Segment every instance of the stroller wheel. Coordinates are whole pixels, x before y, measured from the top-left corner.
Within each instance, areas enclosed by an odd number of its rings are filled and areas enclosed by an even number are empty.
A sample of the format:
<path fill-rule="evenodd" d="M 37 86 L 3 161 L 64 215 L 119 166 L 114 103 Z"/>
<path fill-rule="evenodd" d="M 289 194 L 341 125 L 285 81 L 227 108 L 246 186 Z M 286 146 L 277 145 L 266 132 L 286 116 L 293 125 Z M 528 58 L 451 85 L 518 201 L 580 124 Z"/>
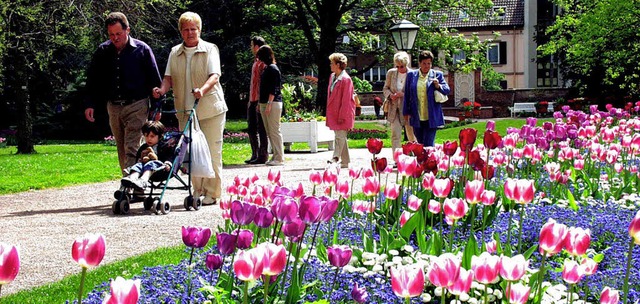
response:
<path fill-rule="evenodd" d="M 122 199 L 124 195 L 126 195 L 122 189 L 120 189 L 115 191 L 114 192 L 114 197 L 117 201 L 118 200 Z"/>
<path fill-rule="evenodd" d="M 159 198 L 158 197 L 154 197 L 156 198 L 153 198 L 151 211 L 155 213 L 155 214 L 159 214 L 159 213 L 161 209 L 161 203 Z"/>
<path fill-rule="evenodd" d="M 162 214 L 167 214 L 171 211 L 171 207 L 169 203 L 167 202 L 163 203 L 159 203 L 161 207 L 161 210 Z"/>
<path fill-rule="evenodd" d="M 112 206 L 112 210 L 113 214 L 120 214 L 120 208 L 119 201 L 117 200 L 113 202 Z"/>
<path fill-rule="evenodd" d="M 197 200 L 194 200 L 192 206 L 194 210 L 199 210 L 202 205 L 202 201 L 199 197 Z"/>
<path fill-rule="evenodd" d="M 130 204 L 128 198 L 127 198 L 119 201 L 119 205 L 120 213 L 123 214 L 128 214 L 130 210 Z"/>
<path fill-rule="evenodd" d="M 190 210 L 194 200 L 193 196 L 190 195 L 190 196 L 185 197 L 183 205 L 186 210 L 188 211 Z"/>
<path fill-rule="evenodd" d="M 153 206 L 154 200 L 152 197 L 146 197 L 143 202 L 145 211 L 146 210 L 151 210 Z"/>

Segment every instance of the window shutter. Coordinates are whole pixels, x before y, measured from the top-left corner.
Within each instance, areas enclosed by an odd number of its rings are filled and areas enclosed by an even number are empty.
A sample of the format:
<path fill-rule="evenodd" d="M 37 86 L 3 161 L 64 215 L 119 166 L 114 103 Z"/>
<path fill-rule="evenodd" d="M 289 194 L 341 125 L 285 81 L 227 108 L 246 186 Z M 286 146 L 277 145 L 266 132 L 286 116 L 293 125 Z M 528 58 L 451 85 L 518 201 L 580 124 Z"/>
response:
<path fill-rule="evenodd" d="M 500 41 L 502 42 L 499 42 L 500 62 L 500 64 L 506 64 L 507 62 L 507 48 L 506 44 L 508 44 L 504 41 Z"/>

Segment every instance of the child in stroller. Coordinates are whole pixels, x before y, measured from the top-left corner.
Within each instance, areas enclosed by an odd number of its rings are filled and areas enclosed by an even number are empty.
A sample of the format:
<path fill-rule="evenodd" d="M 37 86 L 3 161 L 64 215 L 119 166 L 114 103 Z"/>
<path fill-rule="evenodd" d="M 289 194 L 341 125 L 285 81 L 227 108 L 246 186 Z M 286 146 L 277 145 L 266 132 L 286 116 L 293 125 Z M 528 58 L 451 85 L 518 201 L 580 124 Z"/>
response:
<path fill-rule="evenodd" d="M 145 190 L 149 185 L 149 180 L 152 174 L 161 170 L 171 171 L 172 163 L 174 156 L 174 150 L 170 148 L 166 142 L 162 140 L 165 129 L 164 125 L 159 121 L 147 121 L 142 128 L 142 132 L 144 136 L 145 143 L 138 149 L 136 156 L 138 162 L 124 171 L 128 175 L 121 180 L 122 186 L 129 188 L 133 188 L 140 191 Z"/>

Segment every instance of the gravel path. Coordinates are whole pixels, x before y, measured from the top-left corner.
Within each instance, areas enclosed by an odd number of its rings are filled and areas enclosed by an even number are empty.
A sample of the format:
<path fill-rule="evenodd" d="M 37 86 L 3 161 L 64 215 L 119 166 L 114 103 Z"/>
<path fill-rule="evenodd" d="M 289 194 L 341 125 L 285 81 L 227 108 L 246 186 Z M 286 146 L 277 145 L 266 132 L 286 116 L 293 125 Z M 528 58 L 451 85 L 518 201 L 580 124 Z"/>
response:
<path fill-rule="evenodd" d="M 18 245 L 21 258 L 21 268 L 16 280 L 2 288 L 3 295 L 57 281 L 70 274 L 79 273 L 79 268 L 71 257 L 71 246 L 74 240 L 88 232 L 105 234 L 108 248 L 102 265 L 163 247 L 182 244 L 180 230 L 183 225 L 215 227 L 222 223 L 220 209 L 216 206 L 206 206 L 197 211 L 187 211 L 181 206 L 187 191 L 168 191 L 165 197 L 174 209 L 167 215 L 154 215 L 144 210 L 141 203 L 132 204 L 130 215 L 113 215 L 111 208 L 113 193 L 118 187 L 118 181 L 47 190 L 31 191 L 8 195 L 0 196 L 0 242 Z M 308 176 L 310 169 L 323 170 L 333 151 L 324 151 L 317 153 L 286 153 L 285 158 L 285 165 L 281 167 L 251 166 L 237 166 L 225 167 L 223 185 L 228 185 L 235 176 L 256 173 L 261 179 L 265 179 L 270 168 L 282 170 L 282 185 L 297 185 L 299 181 L 309 188 Z M 363 167 L 370 166 L 371 154 L 365 149 L 350 149 L 352 165 Z M 391 149 L 384 149 L 381 155 L 391 159 Z M 341 170 L 341 177 L 348 177 L 348 170 Z"/>

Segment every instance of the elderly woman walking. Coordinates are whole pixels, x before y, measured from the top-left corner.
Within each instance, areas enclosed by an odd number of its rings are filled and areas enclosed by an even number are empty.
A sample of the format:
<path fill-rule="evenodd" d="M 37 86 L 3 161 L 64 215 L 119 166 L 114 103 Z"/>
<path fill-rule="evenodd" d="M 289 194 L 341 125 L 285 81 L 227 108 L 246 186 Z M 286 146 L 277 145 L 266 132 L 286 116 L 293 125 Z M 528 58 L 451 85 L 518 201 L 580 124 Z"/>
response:
<path fill-rule="evenodd" d="M 345 70 L 347 63 L 347 57 L 340 53 L 332 53 L 329 57 L 332 74 L 329 81 L 328 92 L 326 123 L 329 128 L 335 132 L 335 148 L 333 157 L 328 163 L 340 163 L 341 167 L 347 168 L 350 161 L 347 139 L 347 134 L 349 130 L 353 128 L 355 117 L 355 106 L 354 89 L 352 81 L 350 77 Z"/>
<path fill-rule="evenodd" d="M 154 96 L 158 98 L 172 88 L 174 93 L 176 114 L 180 125 L 180 129 L 184 129 L 196 99 L 199 99 L 196 113 L 200 127 L 204 134 L 208 143 L 215 175 L 213 178 L 192 177 L 196 200 L 203 196 L 202 205 L 216 204 L 222 193 L 222 150 L 223 132 L 228 110 L 220 83 L 221 69 L 218 46 L 200 39 L 202 24 L 202 20 L 198 14 L 191 12 L 181 14 L 178 24 L 184 42 L 172 48 L 161 87 L 153 90 Z"/>
<path fill-rule="evenodd" d="M 385 98 L 386 107 L 388 107 L 387 120 L 390 124 L 391 128 L 391 138 L 393 150 L 401 148 L 402 136 L 402 131 L 404 126 L 407 137 L 409 141 L 417 141 L 413 133 L 413 128 L 404 119 L 403 113 L 404 97 L 404 89 L 410 62 L 409 55 L 405 52 L 399 52 L 394 55 L 395 67 L 388 70 L 383 90 Z"/>

